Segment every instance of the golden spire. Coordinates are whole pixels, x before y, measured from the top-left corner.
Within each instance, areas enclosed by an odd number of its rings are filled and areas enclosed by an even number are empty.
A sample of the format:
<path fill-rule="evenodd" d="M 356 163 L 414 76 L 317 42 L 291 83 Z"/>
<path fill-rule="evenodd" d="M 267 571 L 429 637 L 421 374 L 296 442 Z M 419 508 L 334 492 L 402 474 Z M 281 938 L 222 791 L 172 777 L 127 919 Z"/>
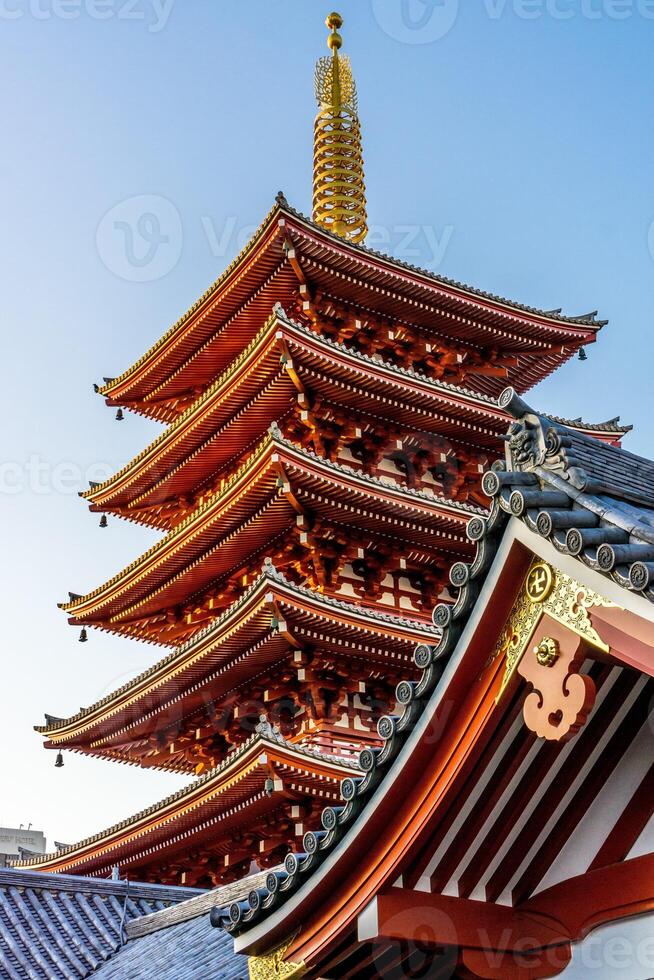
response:
<path fill-rule="evenodd" d="M 368 234 L 361 134 L 357 110 L 357 95 L 349 57 L 339 55 L 342 39 L 338 31 L 343 22 L 341 15 L 333 12 L 326 19 L 326 24 L 331 31 L 327 41 L 333 55 L 319 58 L 315 72 L 315 87 L 319 110 L 315 120 L 314 139 L 313 220 L 334 233 L 356 243 L 361 242 Z"/>

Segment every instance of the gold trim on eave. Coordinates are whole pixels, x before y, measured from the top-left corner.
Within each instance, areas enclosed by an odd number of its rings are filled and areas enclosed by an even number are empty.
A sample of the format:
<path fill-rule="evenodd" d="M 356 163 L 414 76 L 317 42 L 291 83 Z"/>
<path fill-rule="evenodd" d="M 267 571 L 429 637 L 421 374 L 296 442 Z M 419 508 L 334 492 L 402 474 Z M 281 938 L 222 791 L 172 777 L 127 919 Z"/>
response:
<path fill-rule="evenodd" d="M 505 672 L 496 702 L 502 697 L 527 648 L 540 619 L 545 613 L 553 619 L 583 638 L 593 647 L 605 654 L 609 654 L 609 647 L 602 639 L 592 625 L 589 614 L 589 609 L 597 606 L 612 607 L 614 603 L 576 581 L 543 561 L 537 559 L 532 562 L 493 655 L 493 660 L 498 656 L 505 657 Z"/>
<path fill-rule="evenodd" d="M 250 980 L 291 980 L 302 977 L 306 971 L 305 963 L 284 962 L 284 955 L 291 945 L 295 937 L 292 937 L 274 951 L 265 955 L 250 957 L 248 961 Z"/>

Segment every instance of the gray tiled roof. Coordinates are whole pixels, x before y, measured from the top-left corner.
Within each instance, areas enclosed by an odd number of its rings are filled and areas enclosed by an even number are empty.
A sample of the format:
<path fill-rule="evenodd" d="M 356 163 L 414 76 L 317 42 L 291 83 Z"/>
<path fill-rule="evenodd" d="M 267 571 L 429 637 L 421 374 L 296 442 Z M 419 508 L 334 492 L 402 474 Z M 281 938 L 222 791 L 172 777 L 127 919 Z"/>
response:
<path fill-rule="evenodd" d="M 345 779 L 341 785 L 342 807 L 327 807 L 322 814 L 323 831 L 305 834 L 302 853 L 288 853 L 282 869 L 268 873 L 264 888 L 254 889 L 245 900 L 232 902 L 226 917 L 218 907 L 209 914 L 212 924 L 237 936 L 279 908 L 316 870 L 353 825 L 377 790 L 440 680 L 473 609 L 510 517 L 521 519 L 533 531 L 549 539 L 558 549 L 617 581 L 621 586 L 654 601 L 654 462 L 631 454 L 532 411 L 513 389 L 506 389 L 499 400 L 500 406 L 516 419 L 507 436 L 506 462 L 497 463 L 484 476 L 482 486 L 492 501 L 488 517 L 472 516 L 466 534 L 476 545 L 476 556 L 470 564 L 455 562 L 449 573 L 455 604 L 441 603 L 434 608 L 433 622 L 442 632 L 436 645 L 419 644 L 413 658 L 423 674 L 418 681 L 401 681 L 396 690 L 398 716 L 383 716 L 377 724 L 383 747 L 363 750 L 359 758 L 363 777 Z"/>
<path fill-rule="evenodd" d="M 101 980 L 248 980 L 247 958 L 234 953 L 232 938 L 211 928 L 208 912 L 213 908 L 224 908 L 233 901 L 242 900 L 252 889 L 263 887 L 266 872 L 257 872 L 245 878 L 203 893 L 166 909 L 131 921 L 125 929 L 127 943 L 99 968 L 92 976 Z"/>
<path fill-rule="evenodd" d="M 212 928 L 207 914 L 130 941 L 92 975 L 99 980 L 248 980 L 247 958 L 233 952 L 233 939 L 225 933 Z"/>
<path fill-rule="evenodd" d="M 197 890 L 154 885 L 143 885 L 10 869 L 0 869 L 0 976 L 5 980 L 72 980 L 91 976 L 122 944 L 126 925 L 134 919 L 163 909 L 197 894 Z"/>

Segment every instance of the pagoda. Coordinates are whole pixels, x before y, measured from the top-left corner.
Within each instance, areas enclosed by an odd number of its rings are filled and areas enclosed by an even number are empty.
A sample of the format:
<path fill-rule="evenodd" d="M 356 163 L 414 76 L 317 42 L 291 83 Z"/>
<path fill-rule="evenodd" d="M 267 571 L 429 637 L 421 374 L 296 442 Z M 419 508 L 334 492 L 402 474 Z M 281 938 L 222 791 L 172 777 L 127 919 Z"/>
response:
<path fill-rule="evenodd" d="M 435 604 L 453 602 L 447 573 L 453 562 L 470 560 L 475 551 L 465 528 L 487 511 L 480 478 L 497 451 L 509 417 L 496 397 L 508 383 L 522 393 L 585 348 L 603 324 L 595 315 L 569 317 L 520 305 L 410 266 L 364 247 L 367 225 L 361 135 L 351 63 L 341 54 L 340 15 L 328 16 L 330 54 L 317 62 L 313 219 L 291 209 L 282 193 L 245 249 L 186 314 L 129 369 L 96 389 L 120 417 L 129 410 L 166 424 L 160 436 L 115 475 L 81 494 L 104 527 L 110 515 L 160 530 L 162 539 L 126 568 L 86 595 L 73 594 L 62 607 L 84 641 L 95 628 L 158 645 L 163 655 L 137 677 L 70 718 L 46 716 L 45 747 L 72 752 L 189 775 L 190 786 L 113 828 L 25 864 L 42 870 L 105 876 L 113 866 L 141 881 L 207 887 L 278 865 L 306 832 L 318 828 L 323 807 L 338 802 L 343 779 L 356 777 L 369 752 L 381 743 L 376 722 L 395 710 L 397 685 L 415 678 L 442 632 L 430 615 Z M 617 445 L 623 430 L 615 421 L 591 428 L 599 439 Z"/>

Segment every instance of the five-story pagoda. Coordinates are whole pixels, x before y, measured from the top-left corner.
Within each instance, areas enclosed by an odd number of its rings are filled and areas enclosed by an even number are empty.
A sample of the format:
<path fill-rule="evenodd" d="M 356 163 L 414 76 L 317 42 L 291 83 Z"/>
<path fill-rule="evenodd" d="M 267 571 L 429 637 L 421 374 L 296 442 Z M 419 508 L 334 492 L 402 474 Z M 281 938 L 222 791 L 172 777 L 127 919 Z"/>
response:
<path fill-rule="evenodd" d="M 282 194 L 246 248 L 191 309 L 133 366 L 98 389 L 110 406 L 165 422 L 164 432 L 113 477 L 83 493 L 92 511 L 140 522 L 164 532 L 161 540 L 132 564 L 87 595 L 72 595 L 63 607 L 84 638 L 93 627 L 161 645 L 165 656 L 127 684 L 70 718 L 45 717 L 46 746 L 195 776 L 187 789 L 93 837 L 26 864 L 43 869 L 105 876 L 113 865 L 138 879 L 209 886 L 279 862 L 300 835 L 316 826 L 325 803 L 338 800 L 340 781 L 366 765 L 366 749 L 377 743 L 376 719 L 390 711 L 438 633 L 429 616 L 436 601 L 448 601 L 448 566 L 469 554 L 466 523 L 483 508 L 478 481 L 508 422 L 495 397 L 508 383 L 524 392 L 594 340 L 601 321 L 528 308 L 435 276 L 364 248 L 366 207 L 356 92 L 349 60 L 339 53 L 341 17 L 328 16 L 330 54 L 317 63 L 313 220 L 293 211 Z M 594 433 L 615 442 L 622 430 L 609 422 Z"/>

